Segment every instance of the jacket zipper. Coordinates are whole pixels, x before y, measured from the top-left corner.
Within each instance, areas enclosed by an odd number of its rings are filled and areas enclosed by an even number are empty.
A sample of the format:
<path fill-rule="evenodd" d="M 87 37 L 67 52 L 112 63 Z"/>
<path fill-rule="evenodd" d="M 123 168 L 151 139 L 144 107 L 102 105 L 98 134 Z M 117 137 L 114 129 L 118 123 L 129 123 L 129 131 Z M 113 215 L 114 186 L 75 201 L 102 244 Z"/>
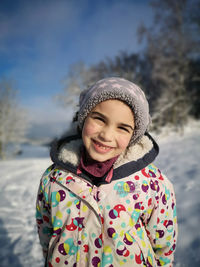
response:
<path fill-rule="evenodd" d="M 102 224 L 101 219 L 99 215 L 93 207 L 92 205 L 91 205 L 85 200 L 80 197 L 68 188 L 62 184 L 60 183 L 56 180 L 55 181 L 56 183 L 62 187 L 66 189 L 70 192 L 74 194 L 79 200 L 84 202 L 88 207 L 89 208 L 93 211 L 97 218 L 101 226 L 102 229 Z M 49 248 L 49 251 L 47 254 L 45 262 L 45 267 L 47 267 L 48 262 L 49 258 L 49 255 L 53 254 L 49 252 L 53 252 L 52 251 L 53 249 L 58 240 L 59 236 L 56 237 L 51 246 L 51 248 Z M 92 187 L 94 186 L 90 184 Z M 101 232 L 103 233 L 102 230 Z M 64 225 L 63 227 L 65 227 Z"/>
<path fill-rule="evenodd" d="M 66 189 L 70 192 L 74 194 L 75 195 L 76 195 L 76 196 L 79 200 L 84 202 L 92 211 L 93 209 L 93 211 L 95 214 L 100 224 L 101 224 L 101 219 L 99 215 L 93 207 L 92 205 L 91 205 L 85 200 L 80 197 L 72 191 L 68 188 L 62 184 L 57 181 L 55 181 L 56 183 Z M 89 184 L 92 186 L 94 185 Z"/>

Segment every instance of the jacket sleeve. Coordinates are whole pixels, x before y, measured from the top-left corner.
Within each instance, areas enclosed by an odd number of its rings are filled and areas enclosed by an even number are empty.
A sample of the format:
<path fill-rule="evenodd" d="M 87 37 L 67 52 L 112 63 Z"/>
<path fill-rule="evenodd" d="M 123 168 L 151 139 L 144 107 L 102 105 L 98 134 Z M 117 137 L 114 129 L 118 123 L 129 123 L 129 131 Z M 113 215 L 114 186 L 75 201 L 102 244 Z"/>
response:
<path fill-rule="evenodd" d="M 48 176 L 50 169 L 47 169 L 47 170 L 44 174 L 40 182 L 37 198 L 36 205 L 36 221 L 38 232 L 40 243 L 43 249 L 43 255 L 46 259 L 50 239 L 52 235 L 53 231 L 53 229 L 51 221 L 51 212 L 49 200 L 50 198 L 50 182 Z"/>
<path fill-rule="evenodd" d="M 155 255 L 157 262 L 157 266 L 162 266 L 169 267 L 173 266 L 174 253 L 176 245 L 177 239 L 177 233 L 178 229 L 177 226 L 176 205 L 174 189 L 172 185 L 168 179 L 157 169 L 157 173 L 159 176 L 156 180 L 154 189 L 156 189 L 156 195 L 154 201 L 154 206 L 151 214 L 146 226 L 147 233 L 151 242 Z"/>

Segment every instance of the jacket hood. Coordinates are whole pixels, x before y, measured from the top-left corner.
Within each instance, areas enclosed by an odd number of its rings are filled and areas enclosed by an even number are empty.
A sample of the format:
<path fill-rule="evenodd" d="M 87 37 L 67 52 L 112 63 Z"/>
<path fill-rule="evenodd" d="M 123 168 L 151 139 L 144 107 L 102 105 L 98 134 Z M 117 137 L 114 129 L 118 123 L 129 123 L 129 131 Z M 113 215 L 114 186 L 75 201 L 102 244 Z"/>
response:
<path fill-rule="evenodd" d="M 145 133 L 145 135 L 141 138 L 139 142 L 128 147 L 125 152 L 121 154 L 113 166 L 113 176 L 112 180 L 114 180 L 126 177 L 144 168 L 148 165 L 154 161 L 159 152 L 159 148 L 157 144 L 154 140 L 149 133 Z M 79 165 L 80 161 L 81 152 L 81 148 L 83 144 L 81 137 L 78 135 L 71 135 L 54 141 L 51 148 L 50 155 L 53 162 L 62 169 L 67 170 L 71 172 L 88 180 L 88 176 L 84 173 L 77 174 L 77 169 Z"/>

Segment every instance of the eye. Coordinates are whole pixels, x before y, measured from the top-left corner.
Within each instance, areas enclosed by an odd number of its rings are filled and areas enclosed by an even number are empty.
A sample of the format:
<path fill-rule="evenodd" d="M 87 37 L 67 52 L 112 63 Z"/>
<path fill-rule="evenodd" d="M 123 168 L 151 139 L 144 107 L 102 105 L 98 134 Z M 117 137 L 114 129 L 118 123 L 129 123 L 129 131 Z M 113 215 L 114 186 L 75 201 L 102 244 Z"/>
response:
<path fill-rule="evenodd" d="M 94 116 L 93 119 L 98 120 L 104 122 L 106 121 L 101 117 L 97 116 Z"/>
<path fill-rule="evenodd" d="M 130 133 L 129 129 L 125 127 L 122 126 L 118 127 L 118 128 L 128 133 Z"/>

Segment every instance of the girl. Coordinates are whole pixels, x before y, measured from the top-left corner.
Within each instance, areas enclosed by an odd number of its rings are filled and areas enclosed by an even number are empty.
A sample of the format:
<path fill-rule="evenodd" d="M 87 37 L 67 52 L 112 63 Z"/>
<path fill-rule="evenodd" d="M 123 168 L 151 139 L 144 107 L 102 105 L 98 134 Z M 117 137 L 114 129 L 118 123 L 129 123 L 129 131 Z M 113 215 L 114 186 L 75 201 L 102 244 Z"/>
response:
<path fill-rule="evenodd" d="M 152 162 L 158 154 L 158 145 L 147 132 L 150 120 L 148 103 L 142 90 L 136 85 L 122 78 L 107 78 L 99 81 L 80 95 L 78 117 L 78 133 L 62 138 L 54 143 L 51 150 L 51 158 L 54 164 L 46 170 L 41 180 L 37 201 L 37 222 L 40 241 L 46 261 L 45 266 L 95 267 L 140 266 L 172 266 L 177 236 L 177 227 L 174 190 L 170 182 Z"/>

